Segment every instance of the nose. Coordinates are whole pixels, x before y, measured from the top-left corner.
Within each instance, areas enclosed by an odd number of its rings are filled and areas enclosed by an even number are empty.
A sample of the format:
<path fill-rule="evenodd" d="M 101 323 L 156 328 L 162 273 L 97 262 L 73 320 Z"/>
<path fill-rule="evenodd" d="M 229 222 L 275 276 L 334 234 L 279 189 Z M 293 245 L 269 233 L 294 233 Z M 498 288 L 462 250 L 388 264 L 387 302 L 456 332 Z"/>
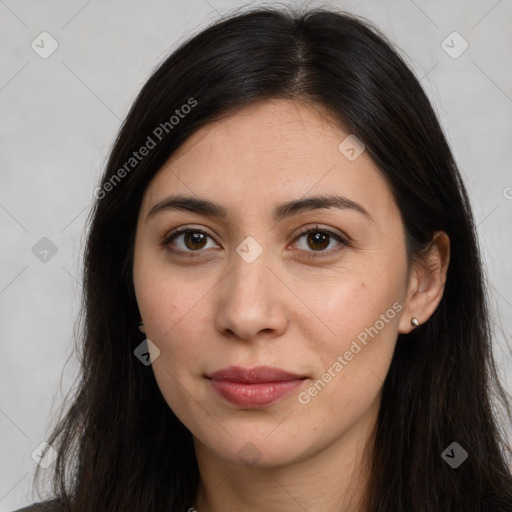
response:
<path fill-rule="evenodd" d="M 233 256 L 233 263 L 228 274 L 221 281 L 217 290 L 218 296 L 216 319 L 216 328 L 226 336 L 243 340 L 251 340 L 261 336 L 272 337 L 279 336 L 286 331 L 288 320 L 286 312 L 286 293 L 284 285 L 276 276 L 269 266 L 269 262 L 264 251 L 255 261 L 248 263 L 236 253 Z"/>

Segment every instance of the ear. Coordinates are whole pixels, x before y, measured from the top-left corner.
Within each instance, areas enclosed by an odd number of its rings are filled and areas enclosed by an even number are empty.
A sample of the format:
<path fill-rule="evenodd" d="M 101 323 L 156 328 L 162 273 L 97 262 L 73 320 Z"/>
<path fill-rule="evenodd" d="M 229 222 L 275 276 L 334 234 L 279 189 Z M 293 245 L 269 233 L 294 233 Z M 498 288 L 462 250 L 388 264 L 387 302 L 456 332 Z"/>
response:
<path fill-rule="evenodd" d="M 443 295 L 450 255 L 450 241 L 448 235 L 443 231 L 436 231 L 425 254 L 421 255 L 413 264 L 408 285 L 408 290 L 403 313 L 399 321 L 398 330 L 399 334 L 406 334 L 415 328 L 411 323 L 411 318 L 416 317 L 420 323 L 425 323 L 435 311 Z"/>

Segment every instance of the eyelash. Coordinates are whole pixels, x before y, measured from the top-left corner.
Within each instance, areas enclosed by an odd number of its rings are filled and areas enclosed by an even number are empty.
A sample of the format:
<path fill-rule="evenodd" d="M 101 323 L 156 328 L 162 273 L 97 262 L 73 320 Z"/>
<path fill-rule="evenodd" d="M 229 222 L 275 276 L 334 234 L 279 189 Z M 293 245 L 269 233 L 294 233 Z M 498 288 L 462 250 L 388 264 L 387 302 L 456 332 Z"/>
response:
<path fill-rule="evenodd" d="M 326 234 L 335 239 L 343 246 L 347 246 L 349 245 L 348 241 L 336 233 L 328 229 L 322 228 L 315 226 L 314 228 L 303 228 L 293 242 L 297 241 L 304 236 L 311 233 L 321 233 Z M 168 247 L 172 241 L 180 235 L 186 233 L 200 233 L 205 235 L 210 238 L 213 238 L 207 233 L 200 229 L 195 229 L 188 227 L 182 227 L 175 230 L 167 236 L 165 238 L 162 244 L 164 247 Z M 329 249 L 331 250 L 311 251 L 307 251 L 301 256 L 307 259 L 314 259 L 329 256 L 334 252 L 342 249 Z M 190 257 L 195 257 L 195 253 L 199 253 L 203 252 L 202 250 L 192 251 L 172 250 L 172 252 L 177 252 L 181 254 L 188 253 Z"/>

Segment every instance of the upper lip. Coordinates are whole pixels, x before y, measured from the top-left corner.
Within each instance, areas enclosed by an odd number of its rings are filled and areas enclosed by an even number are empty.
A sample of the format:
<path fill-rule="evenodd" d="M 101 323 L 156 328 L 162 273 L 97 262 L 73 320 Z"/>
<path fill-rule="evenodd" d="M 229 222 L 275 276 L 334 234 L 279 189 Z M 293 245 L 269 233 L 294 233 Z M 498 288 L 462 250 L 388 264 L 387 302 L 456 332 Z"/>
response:
<path fill-rule="evenodd" d="M 241 383 L 258 383 L 267 382 L 288 381 L 307 378 L 305 376 L 292 373 L 286 371 L 278 368 L 266 366 L 261 366 L 250 368 L 245 368 L 237 366 L 232 366 L 217 371 L 208 375 L 209 378 L 215 380 L 227 381 Z"/>

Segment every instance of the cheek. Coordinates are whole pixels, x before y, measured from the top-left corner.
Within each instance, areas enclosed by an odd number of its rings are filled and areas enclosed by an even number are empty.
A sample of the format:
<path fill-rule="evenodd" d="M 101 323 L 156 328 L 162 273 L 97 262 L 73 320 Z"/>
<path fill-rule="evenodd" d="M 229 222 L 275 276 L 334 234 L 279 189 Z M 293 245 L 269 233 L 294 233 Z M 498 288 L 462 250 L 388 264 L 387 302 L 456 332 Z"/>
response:
<path fill-rule="evenodd" d="M 138 307 L 144 322 L 147 335 L 156 343 L 165 343 L 168 337 L 175 337 L 174 333 L 178 330 L 183 320 L 201 310 L 201 298 L 206 293 L 201 291 L 207 286 L 205 282 L 197 282 L 189 278 L 191 274 L 186 274 L 155 257 L 144 251 L 136 255 L 134 262 L 134 284 Z"/>
<path fill-rule="evenodd" d="M 169 406 L 179 415 L 179 411 L 185 411 L 194 405 L 190 400 L 190 392 L 197 383 L 193 381 L 205 371 L 204 364 L 205 346 L 208 342 L 205 336 L 207 327 L 212 327 L 211 310 L 208 306 L 209 292 L 216 281 L 210 278 L 195 280 L 176 269 L 163 268 L 153 262 L 143 267 L 143 272 L 134 273 L 137 282 L 136 293 L 140 312 L 144 320 L 146 335 L 160 349 L 160 355 L 152 365 L 156 380 Z"/>
<path fill-rule="evenodd" d="M 188 358 L 192 358 L 196 350 L 201 350 L 197 343 L 204 338 L 202 334 L 207 321 L 206 314 L 206 300 L 201 301 L 197 291 L 183 290 L 173 285 L 164 286 L 161 280 L 153 286 L 147 289 L 148 294 L 141 290 L 140 310 L 143 317 L 147 336 L 159 347 L 163 355 L 171 361 L 183 361 Z"/>
<path fill-rule="evenodd" d="M 168 405 L 181 420 L 190 421 L 188 414 L 197 407 L 196 387 L 198 378 L 204 370 L 201 363 L 204 359 L 205 347 L 204 327 L 208 321 L 206 317 L 206 301 L 200 299 L 204 295 L 198 287 L 178 283 L 174 278 L 166 281 L 158 276 L 157 278 L 146 280 L 144 285 L 139 288 L 138 300 L 140 300 L 139 307 L 144 320 L 147 337 L 159 347 L 160 356 L 153 362 L 152 367 L 157 383 Z"/>
<path fill-rule="evenodd" d="M 368 407 L 378 395 L 389 368 L 396 342 L 399 318 L 404 305 L 400 302 L 403 291 L 401 286 L 403 269 L 398 266 L 386 266 L 384 261 L 380 270 L 376 265 L 364 273 L 349 272 L 318 282 L 313 296 L 309 293 L 311 309 L 316 313 L 300 320 L 305 339 L 309 341 L 307 348 L 310 360 L 316 360 L 315 366 L 318 371 L 312 384 L 302 396 L 302 404 L 316 401 L 319 415 L 339 414 L 339 405 L 346 415 L 349 410 L 357 415 Z"/>
<path fill-rule="evenodd" d="M 380 278 L 378 274 L 374 276 L 367 272 L 364 276 L 358 273 L 347 276 L 328 276 L 324 279 L 316 281 L 314 285 L 306 280 L 296 285 L 297 295 L 304 298 L 301 310 L 301 315 L 297 309 L 297 320 L 304 328 L 312 333 L 316 331 L 317 342 L 327 350 L 333 349 L 337 350 L 342 348 L 351 340 L 356 338 L 361 334 L 360 339 L 364 342 L 364 333 L 376 325 L 378 331 L 387 331 L 397 325 L 399 311 L 401 307 L 397 300 L 402 296 L 402 288 L 396 284 L 400 281 L 389 273 L 387 278 Z"/>
<path fill-rule="evenodd" d="M 402 307 L 399 302 L 383 301 L 382 305 L 376 301 L 370 305 L 368 301 L 359 302 L 355 300 L 346 309 L 338 308 L 338 321 L 335 325 L 338 335 L 328 340 L 318 337 L 316 342 L 309 346 L 309 360 L 316 361 L 317 372 L 309 385 L 297 396 L 302 413 L 323 429 L 326 436 L 336 436 L 341 431 L 345 432 L 364 418 L 378 399 L 391 362 L 396 342 L 399 314 Z"/>

